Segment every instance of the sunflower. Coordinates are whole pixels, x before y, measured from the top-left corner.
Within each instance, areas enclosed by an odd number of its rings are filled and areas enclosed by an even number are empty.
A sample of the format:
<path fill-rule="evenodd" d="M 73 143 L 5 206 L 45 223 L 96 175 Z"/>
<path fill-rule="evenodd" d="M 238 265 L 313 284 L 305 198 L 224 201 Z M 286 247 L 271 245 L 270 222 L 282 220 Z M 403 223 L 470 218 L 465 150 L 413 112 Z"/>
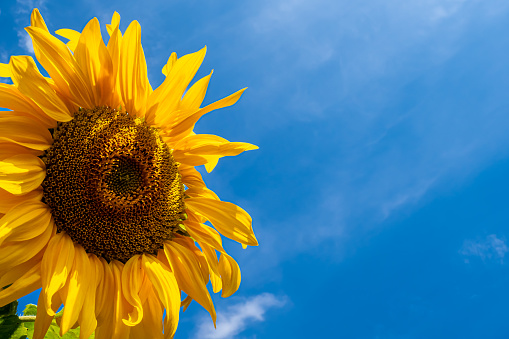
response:
<path fill-rule="evenodd" d="M 43 338 L 58 309 L 65 305 L 60 322 L 62 335 L 75 326 L 81 326 L 80 338 L 88 338 L 94 331 L 96 338 L 172 338 L 178 325 L 180 307 L 186 308 L 193 299 L 206 309 L 215 323 L 216 315 L 207 285 L 210 280 L 214 294 L 222 290 L 223 298 L 232 295 L 240 285 L 240 270 L 235 260 L 223 250 L 221 234 L 243 245 L 257 246 L 249 213 L 234 204 L 220 200 L 205 184 L 195 166 L 203 165 L 209 173 L 223 156 L 234 156 L 257 147 L 248 143 L 232 142 L 214 135 L 193 133 L 194 126 L 200 117 L 213 110 L 233 105 L 241 96 L 243 90 L 201 108 L 212 72 L 188 87 L 204 59 L 206 48 L 179 58 L 173 52 L 162 70 L 166 80 L 154 90 L 149 83 L 139 24 L 134 20 L 123 33 L 119 30 L 120 15 L 115 12 L 107 29 L 110 39 L 104 44 L 98 19 L 91 19 L 81 33 L 70 29 L 57 30 L 57 34 L 69 40 L 66 44 L 50 33 L 39 11 L 35 9 L 31 16 L 31 25 L 25 29 L 32 39 L 35 56 L 50 77 L 43 76 L 31 56 L 12 56 L 8 64 L 0 64 L 0 76 L 11 78 L 13 84 L 0 83 L 0 107 L 8 109 L 0 112 L 0 287 L 10 286 L 0 291 L 0 307 L 40 288 L 34 338 Z"/>

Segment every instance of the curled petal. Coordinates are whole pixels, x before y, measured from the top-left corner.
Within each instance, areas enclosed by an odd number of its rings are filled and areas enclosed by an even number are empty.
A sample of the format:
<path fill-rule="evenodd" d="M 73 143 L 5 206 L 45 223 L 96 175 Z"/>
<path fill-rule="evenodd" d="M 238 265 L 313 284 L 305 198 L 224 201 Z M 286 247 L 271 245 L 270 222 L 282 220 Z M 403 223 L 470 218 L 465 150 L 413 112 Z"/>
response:
<path fill-rule="evenodd" d="M 128 313 L 127 319 L 121 319 L 127 326 L 133 326 L 138 324 L 142 321 L 143 315 L 143 309 L 141 300 L 139 294 L 141 288 L 142 278 L 141 257 L 138 255 L 134 255 L 125 265 L 122 271 L 122 291 L 127 302 L 128 302 L 133 306 L 133 310 Z"/>
<path fill-rule="evenodd" d="M 63 232 L 62 232 L 55 235 L 49 242 L 48 247 L 42 260 L 41 273 L 42 286 L 45 297 L 46 312 L 50 316 L 54 316 L 55 312 L 52 304 L 54 294 L 64 287 L 72 268 L 75 251 L 73 241 Z"/>
<path fill-rule="evenodd" d="M 80 338 L 86 339 L 93 333 L 97 326 L 97 322 L 95 310 L 96 305 L 97 287 L 102 278 L 103 270 L 100 260 L 94 254 L 88 254 L 88 258 L 91 266 L 90 275 L 88 279 L 90 282 L 84 299 L 82 311 L 79 315 L 78 321 L 80 325 Z"/>
<path fill-rule="evenodd" d="M 46 309 L 47 311 L 46 298 L 44 291 L 41 291 L 39 295 L 37 306 L 40 311 L 37 314 L 35 322 L 34 327 L 33 339 L 44 339 L 53 320 L 54 316 L 47 315 Z M 55 300 L 55 304 L 61 305 L 60 300 Z M 55 295 L 56 299 L 58 298 L 58 295 Z M 52 312 L 54 313 L 57 311 L 55 310 Z"/>
<path fill-rule="evenodd" d="M 124 296 L 122 292 L 122 271 L 125 265 L 115 260 L 114 260 L 109 263 L 114 278 L 114 282 L 113 309 L 113 333 L 112 338 L 121 339 L 129 337 L 131 327 L 127 325 L 121 320 L 127 318 L 127 314 L 131 311 L 132 307 L 127 301 Z"/>
<path fill-rule="evenodd" d="M 74 245 L 75 249 L 74 254 L 74 262 L 66 283 L 61 293 L 65 307 L 60 326 L 60 335 L 62 336 L 77 322 L 79 315 L 82 310 L 86 294 L 92 280 L 95 283 L 89 259 L 84 249 L 79 245 Z"/>

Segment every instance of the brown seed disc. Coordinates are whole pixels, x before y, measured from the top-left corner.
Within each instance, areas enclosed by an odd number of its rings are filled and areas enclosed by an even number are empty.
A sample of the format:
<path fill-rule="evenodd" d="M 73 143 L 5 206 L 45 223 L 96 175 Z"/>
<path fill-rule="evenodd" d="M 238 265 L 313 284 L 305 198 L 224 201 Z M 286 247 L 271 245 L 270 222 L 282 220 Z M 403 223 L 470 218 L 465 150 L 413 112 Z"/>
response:
<path fill-rule="evenodd" d="M 92 253 L 109 261 L 116 259 L 124 263 L 136 254 L 148 253 L 155 254 L 162 246 L 164 241 L 172 238 L 173 234 L 181 230 L 179 226 L 185 217 L 184 189 L 178 169 L 170 150 L 160 137 L 157 130 L 146 125 L 143 121 L 128 114 L 105 107 L 99 107 L 92 110 L 80 110 L 71 121 L 59 124 L 53 132 L 54 142 L 42 157 L 46 165 L 46 176 L 42 185 L 44 201 L 50 208 L 59 232 L 65 231 L 75 243 L 82 245 L 88 253 Z"/>

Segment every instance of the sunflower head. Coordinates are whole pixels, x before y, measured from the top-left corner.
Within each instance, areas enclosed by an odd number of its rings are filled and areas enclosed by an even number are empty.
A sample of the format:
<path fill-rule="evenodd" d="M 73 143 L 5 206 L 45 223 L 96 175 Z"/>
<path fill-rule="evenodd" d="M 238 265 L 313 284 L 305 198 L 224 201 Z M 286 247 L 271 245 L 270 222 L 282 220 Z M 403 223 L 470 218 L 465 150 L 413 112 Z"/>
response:
<path fill-rule="evenodd" d="M 226 297 L 234 293 L 240 285 L 240 271 L 236 261 L 223 249 L 221 234 L 246 246 L 258 244 L 253 232 L 249 214 L 234 204 L 223 201 L 207 187 L 196 167 L 203 165 L 209 173 L 223 156 L 234 156 L 257 147 L 248 143 L 232 142 L 212 134 L 194 134 L 194 126 L 201 116 L 214 110 L 232 105 L 241 97 L 242 90 L 206 106 L 202 105 L 212 72 L 189 87 L 204 58 L 206 49 L 178 58 L 173 52 L 162 69 L 166 79 L 154 90 L 147 77 L 147 67 L 141 41 L 141 26 L 134 20 L 123 34 L 119 28 L 120 17 L 116 11 L 107 27 L 109 36 L 107 44 L 103 41 L 98 20 L 92 18 L 81 32 L 68 29 L 56 30 L 57 34 L 67 39 L 67 44 L 50 33 L 39 11 L 34 9 L 27 32 L 32 39 L 36 58 L 49 76 L 42 75 L 31 56 L 12 56 L 8 64 L 0 64 L 0 76 L 11 78 L 13 85 L 0 83 L 0 106 L 8 110 L 0 112 L 0 287 L 11 285 L 0 292 L 0 307 L 41 287 L 34 338 L 42 338 L 60 306 L 65 305 L 61 321 L 61 336 L 74 326 L 79 325 L 84 338 L 95 332 L 96 338 L 152 338 L 173 337 L 177 327 L 180 307 L 186 308 L 193 299 L 204 307 L 215 321 L 215 311 L 207 286 Z"/>

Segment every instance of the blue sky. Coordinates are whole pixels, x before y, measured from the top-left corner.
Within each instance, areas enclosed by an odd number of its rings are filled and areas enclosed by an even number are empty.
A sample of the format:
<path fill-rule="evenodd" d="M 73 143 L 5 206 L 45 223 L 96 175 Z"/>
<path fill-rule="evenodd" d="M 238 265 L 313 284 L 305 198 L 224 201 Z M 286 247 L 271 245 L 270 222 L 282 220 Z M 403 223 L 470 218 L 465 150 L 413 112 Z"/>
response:
<path fill-rule="evenodd" d="M 208 46 L 207 56 L 196 78 L 214 71 L 205 102 L 210 103 L 244 87 L 250 87 L 236 105 L 205 116 L 197 126 L 198 132 L 217 134 L 233 141 L 245 141 L 259 145 L 261 149 L 223 160 L 205 181 L 223 200 L 235 202 L 251 213 L 260 246 L 244 250 L 230 241 L 225 245 L 241 265 L 243 280 L 238 293 L 227 299 L 214 296 L 218 317 L 218 329 L 214 331 L 208 314 L 195 302 L 182 316 L 176 338 L 369 338 L 373 339 L 434 338 L 508 338 L 507 307 L 509 301 L 508 238 L 509 144 L 509 3 L 505 1 L 458 0 L 394 1 L 300 0 L 220 1 L 90 1 L 73 3 L 53 0 L 2 0 L 0 7 L 0 62 L 7 62 L 10 55 L 30 54 L 23 27 L 28 25 L 31 8 L 38 6 L 51 31 L 64 27 L 79 30 L 95 15 L 105 25 L 115 10 L 120 13 L 122 30 L 135 18 L 142 25 L 142 38 L 152 86 L 157 86 L 164 80 L 160 70 L 173 50 L 180 56 Z M 36 302 L 36 296 L 27 296 L 20 303 Z"/>

